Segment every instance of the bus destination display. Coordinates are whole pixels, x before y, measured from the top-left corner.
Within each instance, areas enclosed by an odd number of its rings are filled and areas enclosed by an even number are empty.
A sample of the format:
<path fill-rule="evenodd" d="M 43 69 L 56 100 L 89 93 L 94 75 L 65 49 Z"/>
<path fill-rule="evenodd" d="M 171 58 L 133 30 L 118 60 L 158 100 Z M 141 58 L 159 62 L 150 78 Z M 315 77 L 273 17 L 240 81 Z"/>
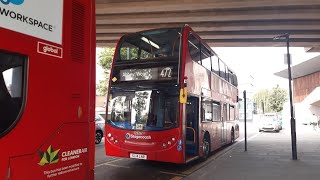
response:
<path fill-rule="evenodd" d="M 120 70 L 120 80 L 123 81 L 130 81 L 149 80 L 169 80 L 173 79 L 173 67 L 155 67 L 157 68 L 138 69 L 130 69 Z"/>

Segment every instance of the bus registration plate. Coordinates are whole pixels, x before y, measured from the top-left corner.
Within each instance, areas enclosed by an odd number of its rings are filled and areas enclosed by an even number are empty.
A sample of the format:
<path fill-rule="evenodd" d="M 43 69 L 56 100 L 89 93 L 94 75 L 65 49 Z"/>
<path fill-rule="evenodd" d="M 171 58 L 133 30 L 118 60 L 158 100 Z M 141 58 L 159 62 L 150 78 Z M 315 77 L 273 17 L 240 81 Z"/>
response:
<path fill-rule="evenodd" d="M 130 153 L 130 158 L 137 159 L 142 159 L 146 160 L 147 159 L 147 155 L 141 154 Z"/>

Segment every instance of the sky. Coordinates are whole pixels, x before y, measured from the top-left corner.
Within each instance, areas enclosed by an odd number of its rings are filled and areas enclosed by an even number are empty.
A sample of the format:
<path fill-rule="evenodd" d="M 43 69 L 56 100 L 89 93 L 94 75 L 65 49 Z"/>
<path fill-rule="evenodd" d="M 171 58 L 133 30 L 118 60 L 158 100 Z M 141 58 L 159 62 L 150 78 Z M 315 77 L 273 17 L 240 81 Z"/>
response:
<path fill-rule="evenodd" d="M 243 84 L 252 83 L 253 87 L 252 89 L 253 93 L 261 89 L 270 89 L 278 84 L 281 88 L 288 89 L 288 80 L 274 75 L 274 73 L 278 72 L 287 68 L 287 66 L 284 62 L 284 56 L 286 53 L 286 47 L 216 47 L 212 48 L 225 63 L 237 74 L 238 78 L 239 85 Z M 320 53 L 306 53 L 303 47 L 290 47 L 290 52 L 292 59 L 292 65 L 295 65 L 312 58 L 320 54 Z M 103 69 L 97 65 L 97 78 L 96 83 L 102 78 Z M 97 55 L 101 52 L 101 48 L 97 48 Z M 249 78 L 251 76 L 254 78 Z M 97 60 L 98 63 L 98 57 Z"/>

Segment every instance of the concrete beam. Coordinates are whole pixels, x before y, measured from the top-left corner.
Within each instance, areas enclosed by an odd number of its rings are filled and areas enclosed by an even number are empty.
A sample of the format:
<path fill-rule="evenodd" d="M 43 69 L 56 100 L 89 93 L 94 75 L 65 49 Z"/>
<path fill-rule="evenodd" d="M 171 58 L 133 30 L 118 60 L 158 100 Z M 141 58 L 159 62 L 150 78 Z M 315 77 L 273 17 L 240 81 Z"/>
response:
<path fill-rule="evenodd" d="M 202 39 L 226 39 L 224 40 L 231 39 L 257 39 L 261 38 L 266 39 L 270 38 L 270 39 L 279 34 L 272 34 L 254 35 L 234 35 L 230 34 L 218 35 L 214 35 L 202 34 L 204 35 L 200 35 Z M 97 34 L 96 39 L 97 40 L 116 40 L 120 39 L 121 36 L 125 34 L 120 34 L 116 33 L 114 34 Z M 320 39 L 320 34 L 308 34 L 298 35 L 294 34 L 290 36 L 290 38 L 297 39 Z"/>
<path fill-rule="evenodd" d="M 284 47 L 287 45 L 283 42 L 208 42 L 209 46 L 212 47 Z M 113 41 L 97 41 L 97 47 L 115 47 L 117 42 Z M 310 46 L 310 43 L 308 42 L 291 42 L 290 45 L 292 47 L 305 47 Z M 319 42 L 316 46 L 320 47 L 320 46 Z"/>
<path fill-rule="evenodd" d="M 184 24 L 188 24 L 204 39 L 211 45 L 220 46 L 278 46 L 285 46 L 285 43 L 280 43 L 271 41 L 273 36 L 280 34 L 287 33 L 291 34 L 292 46 L 320 47 L 320 0 L 217 0 L 149 0 L 124 0 L 120 2 L 116 0 L 96 0 L 97 3 L 102 3 L 95 6 L 97 10 L 96 15 L 97 44 L 101 46 L 107 45 L 112 47 L 123 34 L 132 33 L 149 29 L 172 27 L 183 27 Z"/>
<path fill-rule="evenodd" d="M 270 42 L 245 42 L 247 43 L 241 42 L 208 42 L 209 46 L 212 47 L 286 47 L 286 45 L 285 43 L 281 43 L 277 42 L 278 43 Z M 291 44 L 290 42 L 290 47 L 304 47 L 308 45 L 310 45 L 310 43 L 306 42 L 292 42 Z"/>
<path fill-rule="evenodd" d="M 195 25 L 195 26 L 191 24 L 190 25 L 194 31 L 199 32 L 208 32 L 213 31 L 211 32 L 224 31 L 289 31 L 287 32 L 296 31 L 305 31 L 307 32 L 312 30 L 314 31 L 318 31 L 320 34 L 320 23 L 315 21 L 315 22 L 311 24 L 301 25 L 289 25 L 285 24 L 281 25 L 274 25 L 271 23 L 268 25 L 256 25 L 244 22 L 242 25 L 236 26 L 227 26 L 229 25 L 224 26 L 219 24 L 217 25 L 214 23 L 210 23 L 205 26 L 201 25 L 202 26 Z M 156 24 L 148 25 L 142 24 L 137 26 L 135 25 L 132 26 L 128 25 L 97 25 L 96 28 L 97 33 L 115 33 L 113 32 L 122 33 L 132 33 L 150 29 L 162 28 L 171 27 L 183 27 L 183 24 L 175 24 L 177 25 L 167 24 L 164 25 L 160 24 Z"/>
<path fill-rule="evenodd" d="M 118 15 L 102 15 L 96 16 L 96 24 L 111 24 L 115 25 L 122 24 L 140 24 L 175 23 L 182 23 L 205 22 L 212 22 L 243 21 L 278 20 L 316 20 L 316 21 L 320 20 L 320 9 L 304 9 L 282 10 L 275 10 L 262 10 L 244 11 L 240 11 L 208 12 L 201 12 L 179 13 L 172 13 L 150 14 L 140 14 Z"/>
<path fill-rule="evenodd" d="M 243 1 L 235 0 L 196 0 L 170 0 L 154 1 L 156 0 L 137 2 L 131 2 L 111 3 L 107 0 L 100 0 L 97 2 L 102 4 L 96 4 L 96 14 L 117 14 L 140 13 L 165 12 L 189 11 L 200 10 L 204 10 L 231 9 L 239 9 L 258 8 L 289 7 L 315 6 L 320 5 L 320 1 L 316 0 L 241 0 Z"/>
<path fill-rule="evenodd" d="M 320 46 L 315 46 L 317 47 L 311 47 L 305 48 L 305 51 L 308 52 L 316 52 L 320 53 Z"/>

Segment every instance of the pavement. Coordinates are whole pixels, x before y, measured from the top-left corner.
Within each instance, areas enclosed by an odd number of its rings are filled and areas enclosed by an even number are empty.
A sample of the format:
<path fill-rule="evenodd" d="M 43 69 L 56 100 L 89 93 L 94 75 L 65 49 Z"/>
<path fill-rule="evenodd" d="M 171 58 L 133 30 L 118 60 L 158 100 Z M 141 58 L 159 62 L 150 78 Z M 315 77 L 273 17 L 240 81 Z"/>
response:
<path fill-rule="evenodd" d="M 290 127 L 285 127 L 280 133 L 264 132 L 252 137 L 248 141 L 247 151 L 244 151 L 244 140 L 236 144 L 225 153 L 201 168 L 184 178 L 186 180 L 203 180 L 207 179 L 214 180 L 265 180 L 269 179 L 276 180 L 320 180 L 320 132 L 315 130 L 310 126 L 297 125 L 297 140 L 298 160 L 292 160 L 291 141 L 291 134 Z"/>

